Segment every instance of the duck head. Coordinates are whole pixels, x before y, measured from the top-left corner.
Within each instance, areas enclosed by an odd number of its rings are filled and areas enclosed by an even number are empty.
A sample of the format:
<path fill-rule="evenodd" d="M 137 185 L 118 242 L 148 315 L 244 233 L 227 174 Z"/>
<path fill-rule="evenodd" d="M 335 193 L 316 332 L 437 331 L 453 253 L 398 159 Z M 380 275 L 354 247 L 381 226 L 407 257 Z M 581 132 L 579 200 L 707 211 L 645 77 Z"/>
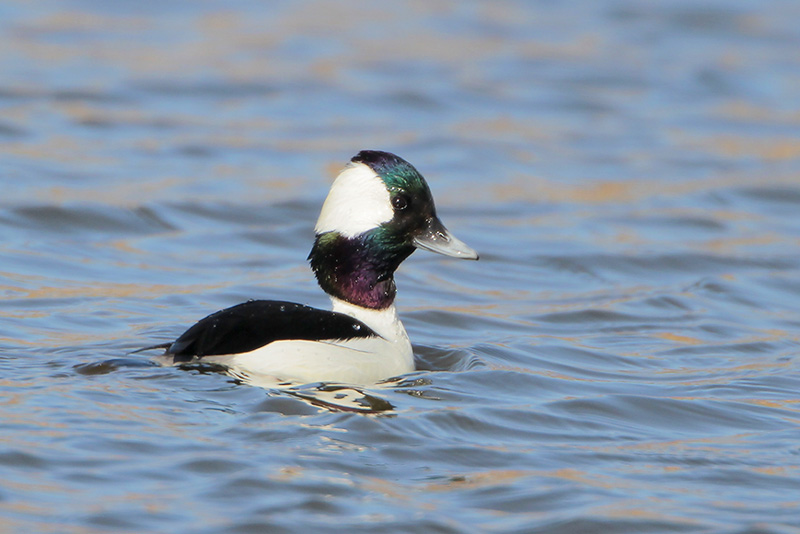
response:
<path fill-rule="evenodd" d="M 310 263 L 320 285 L 329 295 L 366 308 L 382 309 L 392 305 L 396 292 L 393 275 L 398 266 L 418 248 L 457 258 L 478 260 L 478 253 L 451 234 L 437 217 L 433 198 L 424 177 L 408 161 L 388 152 L 366 150 L 358 153 L 336 178 L 324 203 L 315 228 L 316 240 L 309 256 Z"/>

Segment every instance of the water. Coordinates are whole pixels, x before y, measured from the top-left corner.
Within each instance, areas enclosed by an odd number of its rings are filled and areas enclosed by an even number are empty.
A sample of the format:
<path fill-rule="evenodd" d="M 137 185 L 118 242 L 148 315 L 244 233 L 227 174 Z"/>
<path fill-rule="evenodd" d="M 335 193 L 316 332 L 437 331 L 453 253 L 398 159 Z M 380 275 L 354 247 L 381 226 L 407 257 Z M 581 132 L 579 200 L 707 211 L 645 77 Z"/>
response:
<path fill-rule="evenodd" d="M 176 3 L 69 1 L 5 2 L 0 8 L 0 236 L 0 532 L 296 532 L 315 527 L 354 532 L 721 533 L 800 533 L 800 342 L 800 9 L 795 2 L 417 2 L 280 2 Z M 332 409 L 314 399 L 345 393 L 317 384 L 289 393 L 238 384 L 220 373 L 156 367 L 130 350 L 171 339 L 209 312 L 252 298 L 275 298 L 327 306 L 305 263 L 319 209 L 335 172 L 362 147 L 394 151 L 415 164 L 430 180 L 444 224 L 482 253 L 480 262 L 459 262 L 418 251 L 398 272 L 399 308 L 415 347 L 420 371 L 366 393 L 362 413 Z"/>

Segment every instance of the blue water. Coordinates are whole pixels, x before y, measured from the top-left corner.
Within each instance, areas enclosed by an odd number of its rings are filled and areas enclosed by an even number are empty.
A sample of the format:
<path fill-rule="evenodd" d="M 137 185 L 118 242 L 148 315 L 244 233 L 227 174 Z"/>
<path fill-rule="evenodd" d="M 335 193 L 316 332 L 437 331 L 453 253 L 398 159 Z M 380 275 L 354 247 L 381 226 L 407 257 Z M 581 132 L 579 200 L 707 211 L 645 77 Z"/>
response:
<path fill-rule="evenodd" d="M 0 456 L 0 532 L 100 533 L 105 532 L 299 532 L 313 528 L 353 532 L 652 533 L 800 533 L 800 28 L 800 5 L 787 1 L 413 2 L 103 2 L 92 0 L 11 2 L 0 5 Z M 198 318 L 252 297 L 328 306 L 305 262 L 320 206 L 337 171 L 359 149 L 387 149 L 411 161 L 427 178 L 446 226 L 481 253 L 480 262 L 461 262 L 419 251 L 400 268 L 398 307 L 414 346 L 419 371 L 388 385 L 356 392 L 356 412 L 321 402 L 345 394 L 329 384 L 281 392 L 242 384 L 214 371 L 159 368 L 133 349 L 173 339 Z"/>

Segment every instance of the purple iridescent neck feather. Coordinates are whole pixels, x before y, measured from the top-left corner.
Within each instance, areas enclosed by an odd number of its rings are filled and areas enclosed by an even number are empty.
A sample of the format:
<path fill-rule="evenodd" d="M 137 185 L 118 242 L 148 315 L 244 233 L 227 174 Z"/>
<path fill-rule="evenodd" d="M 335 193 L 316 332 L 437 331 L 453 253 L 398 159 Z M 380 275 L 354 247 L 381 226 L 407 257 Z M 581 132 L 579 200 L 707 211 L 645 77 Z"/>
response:
<path fill-rule="evenodd" d="M 322 289 L 330 295 L 361 307 L 373 309 L 385 309 L 393 304 L 396 292 L 393 274 L 401 262 L 414 251 L 414 246 L 389 246 L 378 229 L 352 238 L 348 238 L 334 232 L 325 233 L 317 236 L 309 257 L 311 266 Z"/>

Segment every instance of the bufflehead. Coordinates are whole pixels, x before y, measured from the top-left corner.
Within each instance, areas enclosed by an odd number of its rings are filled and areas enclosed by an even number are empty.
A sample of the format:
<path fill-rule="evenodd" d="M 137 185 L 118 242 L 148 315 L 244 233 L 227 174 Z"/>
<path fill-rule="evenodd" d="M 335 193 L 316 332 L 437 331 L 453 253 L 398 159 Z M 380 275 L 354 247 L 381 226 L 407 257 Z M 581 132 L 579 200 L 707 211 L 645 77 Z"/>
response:
<path fill-rule="evenodd" d="M 408 335 L 397 314 L 394 302 L 396 291 L 393 275 L 399 264 L 418 248 L 462 259 L 478 259 L 478 254 L 446 229 L 436 215 L 433 198 L 425 179 L 411 164 L 391 153 L 366 150 L 358 153 L 336 178 L 324 203 L 315 228 L 316 238 L 308 258 L 319 285 L 331 297 L 333 312 L 284 301 L 252 300 L 214 313 L 196 323 L 174 342 L 157 346 L 166 350 L 160 361 L 168 365 L 209 364 L 222 366 L 233 376 L 261 380 L 266 377 L 289 383 L 331 382 L 368 385 L 415 370 L 414 359 Z"/>

